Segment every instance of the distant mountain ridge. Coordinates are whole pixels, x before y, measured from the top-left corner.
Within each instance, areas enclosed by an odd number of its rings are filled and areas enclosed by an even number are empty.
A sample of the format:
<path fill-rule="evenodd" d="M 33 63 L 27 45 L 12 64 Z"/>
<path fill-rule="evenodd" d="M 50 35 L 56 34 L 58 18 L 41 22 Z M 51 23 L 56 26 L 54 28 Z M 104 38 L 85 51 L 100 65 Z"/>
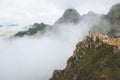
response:
<path fill-rule="evenodd" d="M 34 23 L 36 24 L 31 25 L 30 29 L 29 27 L 27 31 L 21 31 L 15 34 L 14 36 L 18 37 L 16 36 L 22 37 L 26 35 L 31 36 L 37 34 L 38 32 L 42 32 L 40 33 L 44 32 L 46 27 L 50 25 L 48 25 L 43 23 L 37 24 L 39 23 Z"/>
<path fill-rule="evenodd" d="M 62 16 L 56 21 L 54 25 L 50 25 L 44 24 L 45 25 L 39 24 L 37 23 L 32 25 L 32 28 L 28 29 L 29 30 L 24 32 L 22 31 L 21 33 L 21 31 L 16 34 L 15 36 L 22 36 L 26 35 L 31 36 L 37 33 L 38 32 L 42 32 L 43 35 L 46 32 L 41 30 L 50 29 L 48 28 L 54 29 L 54 28 L 58 26 L 56 25 L 72 24 L 80 24 L 82 21 L 82 24 L 88 24 L 89 27 L 90 25 L 90 33 L 94 33 L 96 32 L 109 35 L 114 35 L 119 36 L 120 34 L 120 4 L 115 4 L 117 5 L 113 5 L 109 12 L 107 13 L 109 14 L 104 15 L 106 14 L 99 14 L 99 15 L 91 11 L 86 14 L 82 16 L 79 14 L 77 10 L 72 8 L 70 9 L 66 9 L 63 15 L 64 16 Z M 46 26 L 52 26 L 50 27 L 44 27 Z M 29 32 L 32 31 L 34 32 Z M 81 25 L 80 27 L 82 27 Z M 37 31 L 34 31 L 35 30 Z"/>
<path fill-rule="evenodd" d="M 17 24 L 1 24 L 0 27 L 9 26 L 20 26 Z"/>

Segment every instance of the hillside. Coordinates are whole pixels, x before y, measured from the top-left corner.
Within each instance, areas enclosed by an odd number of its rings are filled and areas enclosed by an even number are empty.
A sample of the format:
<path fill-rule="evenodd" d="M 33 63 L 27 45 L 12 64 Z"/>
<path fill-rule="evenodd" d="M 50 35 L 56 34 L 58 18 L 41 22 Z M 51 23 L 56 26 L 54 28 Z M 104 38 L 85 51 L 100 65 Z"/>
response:
<path fill-rule="evenodd" d="M 13 36 L 19 37 L 26 36 L 24 35 L 31 36 L 37 34 L 38 32 L 43 33 L 44 33 L 46 28 L 48 25 L 43 23 L 37 24 L 39 23 L 36 23 L 32 25 L 31 26 L 28 30 L 24 31 L 20 31 Z"/>
<path fill-rule="evenodd" d="M 53 75 L 50 80 L 120 80 L 120 47 L 120 37 L 111 36 L 111 37 L 109 36 L 96 33 L 90 35 L 85 37 L 86 38 L 82 40 L 84 41 L 79 42 L 76 46 L 76 48 L 72 56 L 68 59 L 66 68 L 63 70 L 54 70 Z"/>

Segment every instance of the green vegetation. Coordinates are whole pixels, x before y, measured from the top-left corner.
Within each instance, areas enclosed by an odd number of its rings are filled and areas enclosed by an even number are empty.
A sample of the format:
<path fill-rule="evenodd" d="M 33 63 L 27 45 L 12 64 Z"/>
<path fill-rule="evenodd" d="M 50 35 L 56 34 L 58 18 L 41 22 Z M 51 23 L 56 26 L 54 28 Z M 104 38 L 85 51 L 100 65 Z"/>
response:
<path fill-rule="evenodd" d="M 39 32 L 43 33 L 45 30 L 45 28 L 49 25 L 47 25 L 43 23 L 40 24 L 36 23 L 33 25 L 31 25 L 33 26 L 26 31 L 22 31 L 18 32 L 15 36 L 17 36 L 21 37 L 25 35 L 31 36 L 37 34 L 35 33 Z"/>
<path fill-rule="evenodd" d="M 61 73 L 55 74 L 54 74 L 52 78 L 49 80 L 120 80 L 120 52 L 118 51 L 115 53 L 113 50 L 114 47 L 118 48 L 116 47 L 118 46 L 114 46 L 112 45 L 106 44 L 98 40 L 98 41 L 96 40 L 95 42 L 90 40 L 88 37 L 87 41 L 84 41 L 77 44 L 81 44 L 77 47 L 76 51 L 77 50 L 72 57 L 70 57 L 67 63 L 67 67 L 63 70 L 59 72 Z M 88 44 L 90 45 L 87 47 L 84 46 L 84 47 L 81 45 L 85 45 Z M 82 56 L 80 59 L 79 56 Z"/>

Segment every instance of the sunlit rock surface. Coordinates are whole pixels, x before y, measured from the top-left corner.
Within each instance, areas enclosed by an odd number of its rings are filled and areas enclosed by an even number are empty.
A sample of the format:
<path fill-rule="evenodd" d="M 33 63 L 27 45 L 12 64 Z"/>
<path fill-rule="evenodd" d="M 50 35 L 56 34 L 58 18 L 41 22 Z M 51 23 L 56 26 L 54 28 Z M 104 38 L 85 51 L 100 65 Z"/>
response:
<path fill-rule="evenodd" d="M 68 59 L 66 68 L 63 70 L 56 70 L 53 72 L 53 76 L 49 79 L 52 80 L 120 80 L 120 75 L 119 77 L 120 71 L 120 37 L 109 37 L 109 36 L 96 33 L 90 35 L 85 37 L 83 40 L 84 41 L 79 42 L 76 46 L 76 48 L 72 56 Z"/>

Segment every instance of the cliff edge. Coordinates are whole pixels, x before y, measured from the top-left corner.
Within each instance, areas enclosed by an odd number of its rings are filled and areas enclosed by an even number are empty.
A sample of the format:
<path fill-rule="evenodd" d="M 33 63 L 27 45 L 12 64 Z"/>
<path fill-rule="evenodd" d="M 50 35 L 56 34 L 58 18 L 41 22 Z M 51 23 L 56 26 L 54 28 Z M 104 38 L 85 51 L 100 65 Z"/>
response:
<path fill-rule="evenodd" d="M 76 48 L 73 55 L 68 59 L 66 68 L 63 70 L 54 70 L 53 75 L 50 79 L 51 80 L 120 80 L 120 37 L 111 36 L 111 37 L 109 36 L 96 33 L 94 33 L 90 35 L 85 37 L 86 38 L 82 40 L 84 41 L 79 42 L 76 46 Z"/>

